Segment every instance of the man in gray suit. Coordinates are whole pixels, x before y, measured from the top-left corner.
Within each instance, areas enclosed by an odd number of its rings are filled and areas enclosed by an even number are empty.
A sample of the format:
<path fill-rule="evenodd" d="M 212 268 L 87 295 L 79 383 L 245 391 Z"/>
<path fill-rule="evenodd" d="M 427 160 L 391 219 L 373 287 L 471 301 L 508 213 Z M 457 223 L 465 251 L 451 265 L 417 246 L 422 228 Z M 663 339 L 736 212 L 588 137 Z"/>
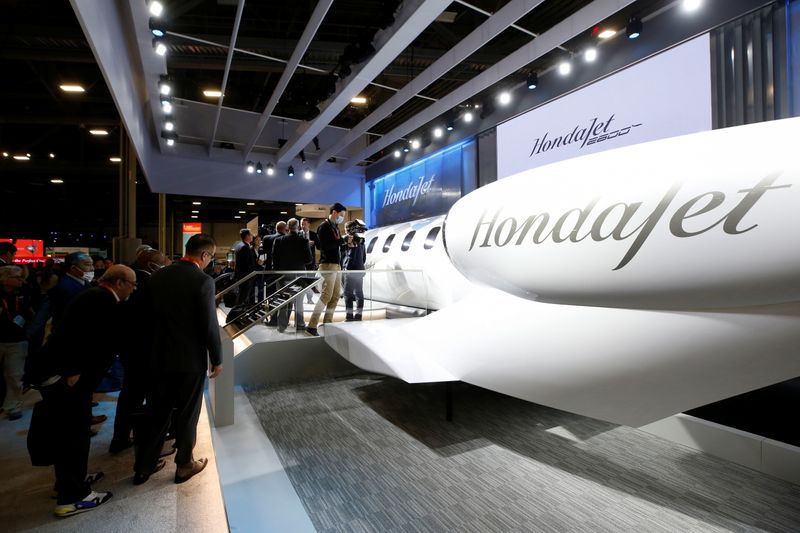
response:
<path fill-rule="evenodd" d="M 153 334 L 152 388 L 148 395 L 148 428 L 137 449 L 134 481 L 136 485 L 146 482 L 150 475 L 164 467 L 165 462 L 158 459 L 173 409 L 172 426 L 176 439 L 176 483 L 183 483 L 204 469 L 207 463 L 206 457 L 196 460 L 192 457 L 206 376 L 210 361 L 211 371 L 209 377 L 216 378 L 222 371 L 221 345 L 215 306 L 214 280 L 203 272 L 214 257 L 216 246 L 214 239 L 207 234 L 196 234 L 187 241 L 185 255 L 182 259 L 152 274 L 149 282 L 154 329 Z"/>

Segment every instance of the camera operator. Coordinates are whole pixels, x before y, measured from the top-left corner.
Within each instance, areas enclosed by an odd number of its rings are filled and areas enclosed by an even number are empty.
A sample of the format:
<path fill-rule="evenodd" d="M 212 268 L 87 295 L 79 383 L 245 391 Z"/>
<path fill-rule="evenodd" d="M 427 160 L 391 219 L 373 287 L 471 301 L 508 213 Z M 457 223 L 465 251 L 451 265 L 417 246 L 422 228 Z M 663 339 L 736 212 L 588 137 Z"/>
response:
<path fill-rule="evenodd" d="M 343 268 L 347 271 L 354 271 L 365 270 L 366 255 L 364 233 L 368 229 L 363 221 L 357 219 L 346 223 L 346 239 L 345 256 L 343 260 Z M 361 272 L 352 273 L 348 272 L 344 277 L 344 291 L 346 311 L 346 321 L 361 321 L 364 306 L 363 281 L 365 273 Z M 356 305 L 356 310 L 354 315 L 353 308 L 354 301 Z"/>
<path fill-rule="evenodd" d="M 340 247 L 345 243 L 345 239 L 341 237 L 338 225 L 343 223 L 346 207 L 337 202 L 330 207 L 328 216 L 318 228 L 317 233 L 319 238 L 320 256 L 319 270 L 323 280 L 321 293 L 306 330 L 309 335 L 318 336 L 317 327 L 320 315 L 325 309 L 323 324 L 332 322 L 335 309 L 341 293 L 341 286 Z"/>

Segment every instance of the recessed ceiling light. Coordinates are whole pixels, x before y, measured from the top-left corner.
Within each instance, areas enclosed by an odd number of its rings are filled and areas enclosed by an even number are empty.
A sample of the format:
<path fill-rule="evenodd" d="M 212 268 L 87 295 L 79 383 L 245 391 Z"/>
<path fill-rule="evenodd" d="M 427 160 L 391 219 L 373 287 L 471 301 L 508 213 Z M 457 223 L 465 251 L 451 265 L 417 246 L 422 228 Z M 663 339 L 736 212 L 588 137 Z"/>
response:
<path fill-rule="evenodd" d="M 246 206 L 247 205 L 250 206 L 254 206 L 255 204 L 255 202 L 247 202 Z"/>
<path fill-rule="evenodd" d="M 362 96 L 358 96 L 351 98 L 351 103 L 358 104 L 366 104 L 367 102 L 367 98 Z"/>
<path fill-rule="evenodd" d="M 222 96 L 222 92 L 218 90 L 214 90 L 208 89 L 207 90 L 203 90 L 203 95 L 210 98 L 218 98 Z"/>
<path fill-rule="evenodd" d="M 28 161 L 30 160 L 30 156 L 26 155 L 16 155 L 12 158 L 18 161 Z"/>
<path fill-rule="evenodd" d="M 51 159 L 55 158 L 55 154 L 53 153 L 49 153 L 49 156 Z"/>
<path fill-rule="evenodd" d="M 234 219 L 235 218 L 236 219 L 240 219 L 243 218 L 239 215 L 235 215 Z"/>
<path fill-rule="evenodd" d="M 281 211 L 280 214 L 288 214 L 288 212 L 286 211 Z"/>
<path fill-rule="evenodd" d="M 105 136 L 109 134 L 110 133 L 106 130 L 102 129 L 93 129 L 89 130 L 89 133 L 96 136 Z"/>
<path fill-rule="evenodd" d="M 63 179 L 55 178 L 54 178 L 50 180 L 51 183 L 56 184 L 62 184 L 64 183 Z"/>
<path fill-rule="evenodd" d="M 199 214 L 199 211 L 197 210 L 192 210 L 191 213 L 194 214 Z"/>
<path fill-rule="evenodd" d="M 66 92 L 81 93 L 85 92 L 85 90 L 81 85 L 75 84 L 63 84 L 58 87 L 60 87 L 62 91 Z"/>
<path fill-rule="evenodd" d="M 247 213 L 245 212 L 247 211 L 241 210 L 239 211 L 238 212 L 238 213 L 243 214 Z"/>
<path fill-rule="evenodd" d="M 614 36 L 617 33 L 616 30 L 610 29 L 605 29 L 598 34 L 598 38 L 603 39 L 607 39 Z"/>
<path fill-rule="evenodd" d="M 4 152 L 2 153 L 3 157 L 7 157 L 5 158 L 9 157 L 9 153 L 8 152 Z"/>
<path fill-rule="evenodd" d="M 110 156 L 109 161 L 113 163 L 117 163 L 121 162 L 121 158 L 119 157 L 111 157 Z"/>
<path fill-rule="evenodd" d="M 192 215 L 191 218 L 193 219 L 197 219 L 198 217 L 198 215 Z"/>
<path fill-rule="evenodd" d="M 199 201 L 195 201 L 191 203 L 193 204 L 191 205 L 201 205 L 201 202 Z"/>

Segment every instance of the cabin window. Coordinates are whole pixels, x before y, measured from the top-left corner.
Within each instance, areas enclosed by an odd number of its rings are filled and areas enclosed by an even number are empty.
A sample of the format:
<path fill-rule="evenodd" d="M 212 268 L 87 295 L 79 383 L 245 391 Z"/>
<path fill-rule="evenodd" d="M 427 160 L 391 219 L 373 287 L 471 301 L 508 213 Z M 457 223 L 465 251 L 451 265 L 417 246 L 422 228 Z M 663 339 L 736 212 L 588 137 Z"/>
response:
<path fill-rule="evenodd" d="M 428 234 L 425 241 L 424 245 L 424 249 L 429 249 L 433 248 L 437 237 L 442 227 L 438 226 L 431 229 Z"/>
<path fill-rule="evenodd" d="M 407 251 L 409 248 L 414 236 L 416 232 L 415 230 L 411 230 L 406 236 L 403 242 L 401 247 L 401 251 Z"/>
<path fill-rule="evenodd" d="M 389 251 L 390 247 L 395 236 L 395 234 L 391 234 L 386 240 L 382 249 L 383 252 L 385 253 Z"/>
<path fill-rule="evenodd" d="M 372 238 L 369 244 L 367 249 L 367 253 L 371 253 L 373 250 L 378 238 L 377 236 L 376 236 Z"/>

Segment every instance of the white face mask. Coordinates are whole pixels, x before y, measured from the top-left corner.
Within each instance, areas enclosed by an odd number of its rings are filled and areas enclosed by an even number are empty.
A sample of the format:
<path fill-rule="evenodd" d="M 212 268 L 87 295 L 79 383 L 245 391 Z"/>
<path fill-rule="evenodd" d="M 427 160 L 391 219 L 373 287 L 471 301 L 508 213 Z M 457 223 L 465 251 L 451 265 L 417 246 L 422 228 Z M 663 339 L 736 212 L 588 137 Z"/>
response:
<path fill-rule="evenodd" d="M 94 271 L 90 271 L 88 272 L 84 272 L 82 277 L 84 281 L 88 283 L 92 282 L 94 279 Z"/>
<path fill-rule="evenodd" d="M 341 215 L 339 215 L 336 219 L 336 224 L 340 224 L 344 221 L 344 217 Z"/>

